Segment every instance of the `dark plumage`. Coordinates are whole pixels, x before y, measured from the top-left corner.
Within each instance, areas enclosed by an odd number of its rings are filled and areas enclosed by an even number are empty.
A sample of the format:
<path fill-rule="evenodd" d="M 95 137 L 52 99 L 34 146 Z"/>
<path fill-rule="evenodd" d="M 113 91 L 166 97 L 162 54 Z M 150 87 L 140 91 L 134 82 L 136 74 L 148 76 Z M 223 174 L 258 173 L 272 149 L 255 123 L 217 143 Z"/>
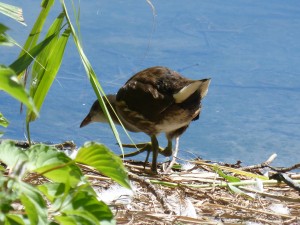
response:
<path fill-rule="evenodd" d="M 181 135 L 187 128 L 190 122 L 199 118 L 201 107 L 201 100 L 206 94 L 210 83 L 210 79 L 196 80 L 192 80 L 185 78 L 176 72 L 164 67 L 157 66 L 143 70 L 132 76 L 118 92 L 117 95 L 108 95 L 107 97 L 122 123 L 127 130 L 135 132 L 143 132 L 147 134 L 151 137 L 153 156 L 151 171 L 156 171 L 156 161 L 159 148 L 156 137 L 160 133 L 165 133 L 168 140 L 168 145 L 165 150 L 160 152 L 164 155 L 172 155 L 172 139 Z M 108 122 L 97 99 L 93 105 L 89 113 L 79 126 L 82 127 L 92 122 Z M 120 124 L 112 110 L 106 102 L 108 108 L 114 122 Z"/>

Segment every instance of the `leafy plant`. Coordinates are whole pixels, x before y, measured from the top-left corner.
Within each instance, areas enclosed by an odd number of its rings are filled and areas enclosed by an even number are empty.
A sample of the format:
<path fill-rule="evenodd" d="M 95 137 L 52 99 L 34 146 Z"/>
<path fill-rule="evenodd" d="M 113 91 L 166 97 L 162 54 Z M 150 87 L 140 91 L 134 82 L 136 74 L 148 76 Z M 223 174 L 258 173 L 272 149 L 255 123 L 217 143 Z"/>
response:
<path fill-rule="evenodd" d="M 97 195 L 89 183 L 84 176 L 76 162 L 84 163 L 98 171 L 111 177 L 117 182 L 125 187 L 130 187 L 128 179 L 123 165 L 119 157 L 116 156 L 103 145 L 96 143 L 87 143 L 79 150 L 75 160 L 72 160 L 63 153 L 58 151 L 56 148 L 42 144 L 34 145 L 25 151 L 20 148 L 15 146 L 13 142 L 7 141 L 3 141 L 0 145 L 0 161 L 4 162 L 11 170 L 6 176 L 0 171 L 0 224 L 48 224 L 52 223 L 67 224 L 115 224 L 112 213 L 106 204 L 97 199 Z M 35 186 L 29 182 L 40 183 Z M 92 155 L 86 155 L 91 149 Z M 15 208 L 22 208 L 18 210 Z"/>

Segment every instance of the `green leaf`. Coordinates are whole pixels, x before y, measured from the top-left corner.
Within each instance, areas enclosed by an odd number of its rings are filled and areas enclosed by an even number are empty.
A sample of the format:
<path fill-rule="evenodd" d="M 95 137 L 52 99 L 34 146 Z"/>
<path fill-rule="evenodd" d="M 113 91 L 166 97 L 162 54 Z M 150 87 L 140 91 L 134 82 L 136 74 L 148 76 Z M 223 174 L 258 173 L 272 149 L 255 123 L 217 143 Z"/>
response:
<path fill-rule="evenodd" d="M 66 185 L 63 183 L 45 183 L 43 184 L 38 186 L 38 189 L 46 196 L 48 200 L 52 203 L 57 199 L 59 198 L 63 198 L 65 194 L 66 191 L 69 191 L 69 188 L 66 188 Z M 61 205 L 61 202 L 58 204 Z"/>
<path fill-rule="evenodd" d="M 60 14 L 54 21 L 47 33 L 46 37 L 50 37 L 55 34 L 55 36 L 43 51 L 38 55 L 37 60 L 33 65 L 32 70 L 33 77 L 32 78 L 32 83 L 30 86 L 30 94 L 33 98 L 35 104 L 39 112 L 45 99 L 45 98 L 56 76 L 61 64 L 65 48 L 70 34 L 70 30 L 66 29 L 63 34 L 59 37 L 59 33 L 63 26 L 64 14 Z M 26 122 L 28 123 L 36 119 L 36 116 L 31 110 L 27 111 Z"/>
<path fill-rule="evenodd" d="M 175 164 L 177 165 L 173 165 L 172 168 L 173 169 L 179 169 L 177 170 L 182 169 L 182 165 L 180 164 Z"/>
<path fill-rule="evenodd" d="M 238 169 L 230 167 L 218 165 L 217 168 L 221 169 L 221 170 L 230 172 L 236 174 L 237 174 L 251 178 L 258 178 L 262 180 L 268 180 L 269 178 L 265 176 L 260 175 L 249 172 L 248 172 Z M 207 166 L 211 168 L 215 168 L 217 166 L 214 164 L 208 163 L 201 161 L 193 161 L 190 163 L 193 163 L 199 165 L 203 165 Z"/>
<path fill-rule="evenodd" d="M 50 38 L 48 37 L 54 36 L 54 38 L 49 42 L 44 50 L 38 55 L 37 60 L 40 63 L 35 63 L 32 68 L 33 74 L 33 79 L 37 79 L 40 80 L 40 76 L 42 76 L 44 71 L 42 73 L 38 71 L 41 70 L 45 70 L 45 68 L 49 59 L 50 58 L 51 58 L 52 51 L 55 50 L 56 45 L 59 38 L 59 35 L 63 27 L 64 15 L 62 12 L 53 22 L 49 29 L 48 30 L 45 39 Z M 33 94 L 35 93 L 30 93 Z"/>
<path fill-rule="evenodd" d="M 26 26 L 25 22 L 24 21 L 22 10 L 21 8 L 11 5 L 0 2 L 0 12 L 9 17 Z"/>
<path fill-rule="evenodd" d="M 5 223 L 3 224 L 8 225 L 24 225 L 29 223 L 25 223 L 26 219 L 25 221 L 24 219 L 21 215 L 11 214 L 6 214 L 5 217 Z"/>
<path fill-rule="evenodd" d="M 109 124 L 118 143 L 120 147 L 123 154 L 125 154 L 124 153 L 120 137 L 113 121 L 108 111 L 105 102 L 104 104 L 103 96 L 105 96 L 105 94 L 97 78 L 96 74 L 83 50 L 80 40 L 71 22 L 64 0 L 60 0 L 64 11 L 67 22 L 71 31 L 71 33 L 78 51 L 80 57 L 87 74 L 88 77 L 96 95 L 99 101 L 100 105 L 103 110 L 104 113 L 108 120 Z M 125 128 L 124 127 L 124 131 L 128 134 Z"/>
<path fill-rule="evenodd" d="M 35 58 L 51 41 L 55 36 L 56 35 L 51 35 L 35 46 L 28 52 L 27 51 L 22 55 L 18 57 L 18 59 L 13 62 L 9 67 L 14 70 L 16 74 L 19 74 L 25 70 L 32 62 Z M 40 63 L 38 60 L 37 63 Z"/>
<path fill-rule="evenodd" d="M 7 119 L 5 118 L 1 112 L 0 113 L 0 126 L 7 127 L 9 123 Z"/>
<path fill-rule="evenodd" d="M 62 152 L 59 152 L 56 148 L 42 144 L 38 144 L 31 147 L 26 151 L 26 155 L 29 157 L 29 162 L 27 166 L 29 170 L 39 173 L 46 177 L 54 182 L 59 182 L 64 183 L 73 187 L 77 185 L 81 181 L 82 175 L 81 171 L 77 165 L 68 157 Z"/>
<path fill-rule="evenodd" d="M 1 23 L 0 24 L 0 34 L 4 33 L 9 30 L 9 28 Z M 1 4 L 1 3 L 0 2 L 0 4 Z"/>
<path fill-rule="evenodd" d="M 1 164 L 0 166 L 0 172 L 3 171 L 5 171 L 5 169 Z"/>
<path fill-rule="evenodd" d="M 8 126 L 9 122 L 3 115 L 0 111 L 0 126 L 7 128 L 6 127 Z M 0 131 L 0 138 L 2 136 L 3 132 Z M 0 166 L 0 171 L 1 169 L 1 164 Z"/>
<path fill-rule="evenodd" d="M 49 12 L 55 1 L 56 0 L 43 0 L 42 3 L 41 7 L 42 7 L 41 11 L 37 19 L 36 20 L 34 25 L 25 43 L 22 51 L 21 51 L 19 56 L 26 54 L 26 52 L 30 51 L 30 49 L 36 45 L 38 39 L 40 34 L 41 34 L 42 29 L 47 17 Z"/>
<path fill-rule="evenodd" d="M 38 186 L 38 188 L 48 199 L 52 203 L 51 210 L 54 211 L 61 211 L 65 209 L 74 209 L 68 204 L 73 204 L 73 199 L 76 194 L 80 192 L 85 192 L 92 196 L 96 196 L 96 194 L 94 190 L 90 185 L 88 182 L 87 183 L 83 183 L 79 186 L 72 188 L 68 185 L 66 185 L 62 183 L 46 183 Z"/>
<path fill-rule="evenodd" d="M 0 67 L 0 90 L 3 90 L 24 104 L 37 115 L 38 115 L 38 113 L 31 98 L 26 91 L 24 87 L 19 81 L 14 71 L 9 68 L 1 66 Z"/>
<path fill-rule="evenodd" d="M 101 201 L 97 200 L 96 194 L 92 188 L 89 183 L 84 183 L 79 186 L 72 188 L 68 188 L 66 185 L 57 183 L 49 183 L 38 186 L 38 189 L 49 199 L 52 204 L 51 210 L 62 213 L 54 218 L 61 224 L 99 224 L 100 221 L 102 225 L 106 222 L 108 224 L 115 224 L 112 213 L 108 206 Z"/>
<path fill-rule="evenodd" d="M 24 151 L 23 151 L 17 147 L 15 145 L 12 141 L 2 141 L 0 145 L 0 160 L 6 164 L 9 168 L 13 168 L 17 165 L 21 165 L 28 161 L 28 158 Z"/>
<path fill-rule="evenodd" d="M 75 160 L 76 162 L 88 165 L 94 168 L 106 176 L 110 177 L 121 185 L 130 189 L 130 185 L 125 168 L 122 163 L 121 159 L 113 153 L 105 146 L 101 144 L 93 142 L 86 142 L 84 146 L 79 149 Z"/>
<path fill-rule="evenodd" d="M 16 194 L 10 192 L 12 191 L 8 188 L 9 184 L 9 179 L 6 175 L 5 177 L 1 171 L 0 173 L 0 200 L 1 198 L 0 205 L 0 225 L 2 220 L 4 220 L 4 215 L 2 214 L 7 214 L 9 211 L 13 209 L 11 205 L 17 198 Z"/>
<path fill-rule="evenodd" d="M 74 191 L 74 192 L 70 191 L 69 194 L 70 199 L 69 201 L 70 203 L 64 206 L 61 211 L 64 216 L 55 218 L 59 221 L 65 217 L 71 217 L 79 224 L 99 224 L 99 221 L 101 224 L 105 223 L 111 224 L 115 224 L 113 219 L 113 215 L 111 211 L 107 205 L 101 201 L 98 201 L 95 195 L 91 194 L 89 191 L 85 191 L 86 187 L 84 184 L 83 188 Z M 83 220 L 87 223 L 82 223 Z"/>
<path fill-rule="evenodd" d="M 47 217 L 48 213 L 47 212 L 47 208 L 42 196 L 41 195 L 36 188 L 35 188 L 28 184 L 24 182 L 19 182 L 19 187 L 15 187 L 21 193 L 20 196 L 21 201 L 25 208 L 25 212 L 26 212 L 31 224 L 47 224 Z"/>
<path fill-rule="evenodd" d="M 236 177 L 225 174 L 221 169 L 216 166 L 215 165 L 214 169 L 219 175 L 220 176 L 222 177 L 229 182 L 240 182 L 240 179 Z"/>
<path fill-rule="evenodd" d="M 0 45 L 13 46 L 13 45 L 10 40 L 10 37 L 5 33 L 8 29 L 8 27 L 7 27 L 1 23 L 0 24 Z"/>

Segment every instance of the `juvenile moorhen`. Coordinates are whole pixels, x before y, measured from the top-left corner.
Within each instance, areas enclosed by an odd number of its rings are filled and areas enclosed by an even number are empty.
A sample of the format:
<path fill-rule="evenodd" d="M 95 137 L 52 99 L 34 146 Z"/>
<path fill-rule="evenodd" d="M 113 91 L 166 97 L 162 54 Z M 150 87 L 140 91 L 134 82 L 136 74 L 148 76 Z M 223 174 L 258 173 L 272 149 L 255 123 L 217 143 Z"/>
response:
<path fill-rule="evenodd" d="M 113 120 L 116 124 L 120 124 L 119 119 L 128 131 L 137 132 L 143 132 L 147 134 L 151 137 L 151 149 L 153 153 L 151 170 L 156 173 L 157 169 L 157 159 L 158 153 L 168 156 L 172 155 L 172 140 L 182 134 L 187 128 L 191 121 L 198 120 L 201 109 L 201 100 L 207 95 L 210 79 L 194 80 L 188 79 L 182 76 L 178 73 L 166 67 L 156 66 L 140 71 L 129 79 L 116 95 L 107 95 L 106 105 Z M 92 122 L 108 122 L 97 99 L 91 108 L 89 112 L 79 127 L 83 127 Z M 167 147 L 163 150 L 159 148 L 158 142 L 156 136 L 160 133 L 166 133 L 166 137 L 168 141 Z M 107 101 L 109 101 L 114 110 L 112 110 Z M 148 150 L 147 160 L 149 155 Z M 116 112 L 117 116 L 113 113 Z"/>

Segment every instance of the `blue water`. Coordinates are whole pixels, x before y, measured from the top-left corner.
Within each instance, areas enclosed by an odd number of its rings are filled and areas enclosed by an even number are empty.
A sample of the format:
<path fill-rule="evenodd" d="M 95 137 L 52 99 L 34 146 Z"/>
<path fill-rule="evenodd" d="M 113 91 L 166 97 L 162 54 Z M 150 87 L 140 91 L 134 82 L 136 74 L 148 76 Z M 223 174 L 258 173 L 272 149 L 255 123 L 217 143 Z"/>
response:
<path fill-rule="evenodd" d="M 115 93 L 128 78 L 136 72 L 145 68 L 156 65 L 164 65 L 180 72 L 187 77 L 195 79 L 211 77 L 212 81 L 208 94 L 203 103 L 203 109 L 200 119 L 192 124 L 180 140 L 180 158 L 191 159 L 199 156 L 207 159 L 234 163 L 239 159 L 247 164 L 258 163 L 265 160 L 275 151 L 278 155 L 275 165 L 287 166 L 299 162 L 300 136 L 300 23 L 300 1 L 236 1 L 207 0 L 197 1 L 192 0 L 180 1 L 152 1 L 156 11 L 155 21 L 151 8 L 146 1 L 114 1 L 81 1 L 81 30 L 84 49 L 93 66 L 106 93 Z M 72 139 L 79 146 L 89 140 L 99 141 L 107 145 L 117 153 L 121 153 L 107 124 L 95 124 L 79 130 L 79 124 L 88 111 L 95 97 L 72 41 L 68 45 L 61 69 L 46 99 L 39 119 L 31 124 L 31 136 L 35 141 L 58 142 Z M 0 93 L 0 110 L 11 122 L 3 138 L 24 139 L 24 115 L 19 115 L 19 104 L 7 95 Z M 11 28 L 10 35 L 23 44 L 39 12 L 39 1 L 29 4 L 25 1 L 5 1 L 23 7 L 27 28 L 1 15 L 0 20 Z M 19 48 L 1 48 L 0 63 L 8 65 L 18 54 Z M 146 135 L 130 133 L 135 142 L 150 141 Z M 52 19 L 60 12 L 59 0 L 51 15 Z M 124 133 L 119 128 L 123 142 L 129 142 Z M 164 135 L 160 135 L 160 142 L 165 145 Z"/>

